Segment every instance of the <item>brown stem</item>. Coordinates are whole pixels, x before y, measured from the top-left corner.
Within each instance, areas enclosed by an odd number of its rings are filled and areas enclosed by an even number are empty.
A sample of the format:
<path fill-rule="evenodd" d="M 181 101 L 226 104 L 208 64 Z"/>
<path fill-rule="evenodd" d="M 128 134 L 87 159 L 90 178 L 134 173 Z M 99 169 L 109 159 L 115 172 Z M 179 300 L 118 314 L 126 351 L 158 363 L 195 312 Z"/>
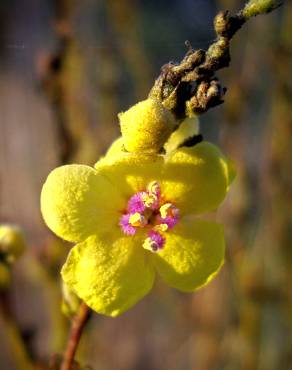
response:
<path fill-rule="evenodd" d="M 85 325 L 89 318 L 91 310 L 83 301 L 80 305 L 79 310 L 74 318 L 72 323 L 71 330 L 67 346 L 60 369 L 61 370 L 71 370 L 74 361 L 74 357 Z"/>
<path fill-rule="evenodd" d="M 213 44 L 206 50 L 193 50 L 189 42 L 185 42 L 188 49 L 187 53 L 180 63 L 176 63 L 170 62 L 162 66 L 160 75 L 156 80 L 149 94 L 149 97 L 161 101 L 165 107 L 171 111 L 178 120 L 182 120 L 186 117 L 207 112 L 209 109 L 222 104 L 226 88 L 222 87 L 219 80 L 216 76 L 216 72 L 221 69 L 229 66 L 230 60 L 230 41 L 239 29 L 253 16 L 270 12 L 280 5 L 281 2 L 275 0 L 270 7 L 264 10 L 262 8 L 257 11 L 248 11 L 247 3 L 245 8 L 234 15 L 230 15 L 228 11 L 222 11 L 217 14 L 214 20 L 214 27 L 217 37 Z"/>

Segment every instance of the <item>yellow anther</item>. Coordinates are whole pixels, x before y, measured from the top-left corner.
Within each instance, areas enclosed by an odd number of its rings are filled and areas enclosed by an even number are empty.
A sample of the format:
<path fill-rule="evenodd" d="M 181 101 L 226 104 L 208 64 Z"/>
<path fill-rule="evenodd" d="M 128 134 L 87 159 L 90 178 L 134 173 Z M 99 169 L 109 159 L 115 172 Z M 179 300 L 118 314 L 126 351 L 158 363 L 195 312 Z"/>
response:
<path fill-rule="evenodd" d="M 160 232 L 158 231 L 162 231 L 164 232 L 168 230 L 169 228 L 167 224 L 158 224 L 160 225 L 155 225 L 153 229 L 154 230 Z"/>
<path fill-rule="evenodd" d="M 160 190 L 160 187 L 158 182 L 157 181 L 153 181 L 149 183 L 147 187 L 147 190 L 151 193 L 157 194 Z"/>
<path fill-rule="evenodd" d="M 158 249 L 156 248 L 158 247 L 156 242 L 154 241 L 149 237 L 147 238 L 146 238 L 142 246 L 143 246 L 143 248 L 152 252 Z"/>
<path fill-rule="evenodd" d="M 147 222 L 144 216 L 137 212 L 133 214 L 132 214 L 129 219 L 129 222 L 132 226 L 137 227 L 142 227 L 146 225 L 147 223 Z"/>
<path fill-rule="evenodd" d="M 152 193 L 150 194 L 145 193 L 144 195 L 143 193 L 142 199 L 143 201 L 146 206 L 146 207 L 150 207 L 154 205 L 157 201 L 158 199 L 156 195 Z"/>
<path fill-rule="evenodd" d="M 158 232 L 166 232 L 168 230 L 169 226 L 167 224 L 163 223 L 163 224 L 156 225 L 153 229 Z"/>
<path fill-rule="evenodd" d="M 173 204 L 169 203 L 166 203 L 160 207 L 160 213 L 162 218 L 164 218 L 169 217 L 167 216 L 174 217 L 177 213 L 177 209 Z"/>
<path fill-rule="evenodd" d="M 160 231 L 164 231 L 163 232 L 168 230 L 169 226 L 168 225 L 164 223 L 165 224 L 160 224 L 159 227 Z"/>

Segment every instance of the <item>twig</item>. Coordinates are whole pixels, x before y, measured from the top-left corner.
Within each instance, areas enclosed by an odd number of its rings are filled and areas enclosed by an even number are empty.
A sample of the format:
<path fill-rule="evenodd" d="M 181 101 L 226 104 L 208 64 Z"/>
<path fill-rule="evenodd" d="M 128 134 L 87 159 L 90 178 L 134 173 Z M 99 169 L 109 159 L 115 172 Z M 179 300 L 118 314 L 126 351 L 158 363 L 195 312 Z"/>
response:
<path fill-rule="evenodd" d="M 91 314 L 91 310 L 83 301 L 80 305 L 79 310 L 73 320 L 70 334 L 63 360 L 60 370 L 71 370 L 74 360 L 77 349 L 83 330 Z"/>
<path fill-rule="evenodd" d="M 211 108 L 223 103 L 223 97 L 226 91 L 226 87 L 222 87 L 218 79 L 214 74 L 219 70 L 229 66 L 230 60 L 230 41 L 236 33 L 243 25 L 251 17 L 270 12 L 280 6 L 282 2 L 275 0 L 263 0 L 262 3 L 250 1 L 245 7 L 234 16 L 230 15 L 228 11 L 222 11 L 218 13 L 214 19 L 214 28 L 217 35 L 216 41 L 205 51 L 201 49 L 197 50 L 193 50 L 189 42 L 185 42 L 188 50 L 185 56 L 179 64 L 171 62 L 167 63 L 161 68 L 161 72 L 149 94 L 149 97 L 157 99 L 162 102 L 164 106 L 172 112 L 178 120 L 183 119 L 194 114 L 201 114 L 208 111 Z"/>

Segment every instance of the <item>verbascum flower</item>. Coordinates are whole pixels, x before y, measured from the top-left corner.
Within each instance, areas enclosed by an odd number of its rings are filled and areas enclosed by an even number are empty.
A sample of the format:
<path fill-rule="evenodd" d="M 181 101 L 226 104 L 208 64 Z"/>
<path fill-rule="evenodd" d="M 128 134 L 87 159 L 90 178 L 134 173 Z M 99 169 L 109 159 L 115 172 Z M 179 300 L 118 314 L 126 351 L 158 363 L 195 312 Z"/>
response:
<path fill-rule="evenodd" d="M 117 316 L 131 307 L 151 290 L 156 274 L 160 275 L 170 286 L 184 292 L 191 292 L 204 285 L 216 275 L 224 261 L 224 238 L 222 226 L 212 221 L 204 220 L 198 216 L 215 210 L 224 199 L 232 179 L 232 172 L 228 162 L 217 147 L 207 142 L 201 142 L 193 147 L 176 149 L 165 155 L 127 153 L 121 150 L 121 139 L 94 168 L 83 165 L 66 165 L 52 171 L 43 187 L 41 197 L 41 210 L 48 227 L 60 237 L 68 241 L 78 243 L 71 250 L 61 272 L 64 282 L 90 307 L 97 312 L 111 316 Z"/>

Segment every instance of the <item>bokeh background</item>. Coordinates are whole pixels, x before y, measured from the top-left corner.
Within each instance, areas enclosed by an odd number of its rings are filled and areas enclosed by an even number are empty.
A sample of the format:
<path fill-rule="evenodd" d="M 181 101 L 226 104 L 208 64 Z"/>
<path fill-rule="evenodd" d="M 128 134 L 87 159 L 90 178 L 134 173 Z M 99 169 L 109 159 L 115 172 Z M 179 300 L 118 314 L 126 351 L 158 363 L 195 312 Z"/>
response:
<path fill-rule="evenodd" d="M 14 266 L 12 285 L 1 295 L 0 334 L 0 370 L 46 370 L 52 355 L 63 352 L 70 322 L 60 311 L 61 295 L 59 272 L 69 247 L 52 235 L 43 224 L 39 209 L 39 197 L 41 186 L 50 170 L 64 163 L 80 163 L 93 164 L 119 134 L 117 113 L 145 98 L 163 64 L 171 60 L 179 61 L 187 50 L 183 42 L 188 39 L 194 48 L 206 48 L 215 38 L 211 21 L 219 9 L 239 10 L 244 2 L 237 0 L 83 0 L 0 0 L 0 223 L 16 223 L 24 229 L 29 246 L 25 254 Z M 275 12 L 252 20 L 235 36 L 231 47 L 232 66 L 220 73 L 221 80 L 228 88 L 225 104 L 201 116 L 201 129 L 205 138 L 215 142 L 237 163 L 238 176 L 226 201 L 219 211 L 218 220 L 225 224 L 227 243 L 226 264 L 217 278 L 208 286 L 193 294 L 182 294 L 157 281 L 154 289 L 142 302 L 117 319 L 94 315 L 84 335 L 77 358 L 82 366 L 89 365 L 95 370 L 292 370 L 292 117 L 291 113 L 292 95 L 292 2 L 288 0 Z"/>

